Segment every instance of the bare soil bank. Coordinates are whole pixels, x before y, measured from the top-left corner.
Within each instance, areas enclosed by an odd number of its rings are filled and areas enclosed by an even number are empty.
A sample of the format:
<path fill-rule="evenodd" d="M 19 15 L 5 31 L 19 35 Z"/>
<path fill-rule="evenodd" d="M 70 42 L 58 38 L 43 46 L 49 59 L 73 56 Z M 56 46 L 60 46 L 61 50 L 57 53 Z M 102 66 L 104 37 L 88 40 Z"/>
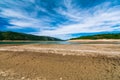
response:
<path fill-rule="evenodd" d="M 120 80 L 120 45 L 115 44 L 117 45 L 107 44 L 108 45 L 103 44 L 99 44 L 93 45 L 95 44 L 87 45 L 89 44 L 84 44 L 82 45 L 0 45 L 0 80 Z"/>
<path fill-rule="evenodd" d="M 88 39 L 77 39 L 75 40 L 68 40 L 71 42 L 102 42 L 100 43 L 105 42 L 120 42 L 120 39 L 98 39 L 94 40 Z"/>

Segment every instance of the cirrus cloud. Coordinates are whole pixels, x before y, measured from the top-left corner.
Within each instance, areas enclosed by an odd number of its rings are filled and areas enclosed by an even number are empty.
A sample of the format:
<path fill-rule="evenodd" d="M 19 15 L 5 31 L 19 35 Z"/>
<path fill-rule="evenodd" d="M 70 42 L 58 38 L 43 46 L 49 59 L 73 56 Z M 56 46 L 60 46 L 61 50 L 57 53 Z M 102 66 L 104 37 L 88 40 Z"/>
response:
<path fill-rule="evenodd" d="M 5 18 L 7 21 L 10 25 L 8 25 L 4 26 L 4 24 L 1 24 L 1 26 L 7 27 L 6 28 L 6 30 L 10 30 L 23 32 L 21 29 L 26 29 L 25 33 L 26 31 L 27 33 L 27 27 L 28 29 L 31 28 L 31 32 L 30 30 L 29 33 L 39 35 L 44 35 L 56 37 L 64 39 L 68 39 L 76 36 L 72 34 L 90 33 L 107 32 L 109 32 L 120 31 L 120 9 L 120 5 L 119 0 L 101 0 L 101 2 L 99 2 L 91 0 L 91 4 L 88 0 L 81 1 L 83 0 L 64 0 L 58 1 L 54 0 L 48 1 L 50 0 L 20 0 L 9 0 L 11 1 L 5 0 L 1 0 L 0 3 L 0 16 L 1 18 Z M 89 2 L 89 6 L 88 4 Z"/>

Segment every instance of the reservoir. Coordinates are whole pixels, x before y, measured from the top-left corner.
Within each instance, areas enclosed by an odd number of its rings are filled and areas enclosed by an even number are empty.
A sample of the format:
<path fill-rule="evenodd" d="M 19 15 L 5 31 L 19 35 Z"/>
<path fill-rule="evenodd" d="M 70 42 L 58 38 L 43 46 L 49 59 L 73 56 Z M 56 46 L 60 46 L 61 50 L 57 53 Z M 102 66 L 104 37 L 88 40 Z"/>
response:
<path fill-rule="evenodd" d="M 76 42 L 62 41 L 0 41 L 0 44 L 120 44 L 120 42 Z"/>

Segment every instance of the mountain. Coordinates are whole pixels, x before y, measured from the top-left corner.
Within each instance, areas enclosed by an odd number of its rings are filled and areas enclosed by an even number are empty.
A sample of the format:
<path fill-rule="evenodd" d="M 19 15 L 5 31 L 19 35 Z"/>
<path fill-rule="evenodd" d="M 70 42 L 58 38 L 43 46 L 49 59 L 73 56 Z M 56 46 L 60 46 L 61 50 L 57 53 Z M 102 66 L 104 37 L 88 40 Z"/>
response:
<path fill-rule="evenodd" d="M 112 33 L 114 34 L 110 33 L 108 34 L 100 34 L 96 35 L 84 36 L 79 37 L 70 39 L 70 40 L 83 39 L 120 39 L 120 33 Z"/>
<path fill-rule="evenodd" d="M 53 37 L 43 36 L 39 36 L 28 34 L 15 32 L 10 31 L 4 32 L 0 31 L 0 40 L 32 40 L 45 41 L 61 41 L 61 39 L 58 39 Z"/>

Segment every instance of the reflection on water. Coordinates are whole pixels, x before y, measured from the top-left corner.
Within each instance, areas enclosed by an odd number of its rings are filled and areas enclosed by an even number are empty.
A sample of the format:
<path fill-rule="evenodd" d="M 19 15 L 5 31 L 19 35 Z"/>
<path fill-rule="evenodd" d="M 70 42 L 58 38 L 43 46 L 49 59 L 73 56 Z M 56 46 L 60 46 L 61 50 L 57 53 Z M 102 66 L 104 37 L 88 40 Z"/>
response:
<path fill-rule="evenodd" d="M 0 41 L 0 44 L 120 44 L 120 42 L 76 42 L 62 41 Z"/>

